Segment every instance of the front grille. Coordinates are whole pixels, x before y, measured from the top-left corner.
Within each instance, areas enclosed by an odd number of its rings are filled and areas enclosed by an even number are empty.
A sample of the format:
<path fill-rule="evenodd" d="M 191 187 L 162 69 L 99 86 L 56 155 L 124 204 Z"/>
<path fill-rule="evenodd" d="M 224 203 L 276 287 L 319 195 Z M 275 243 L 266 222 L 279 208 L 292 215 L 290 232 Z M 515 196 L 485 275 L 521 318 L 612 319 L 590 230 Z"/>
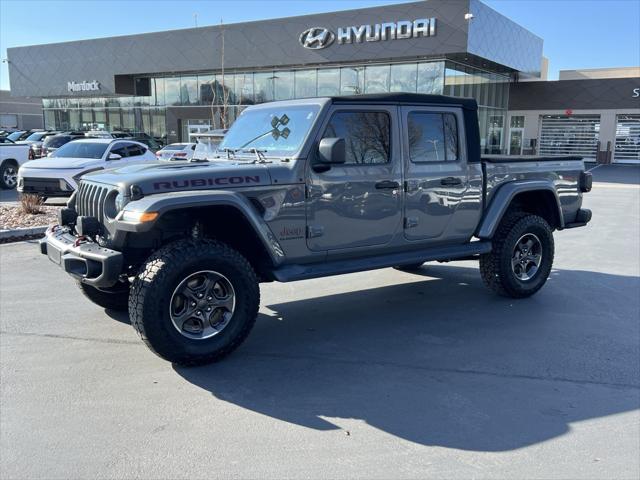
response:
<path fill-rule="evenodd" d="M 36 178 L 24 177 L 22 180 L 22 193 L 29 193 L 56 196 L 60 195 L 65 196 L 70 196 L 74 189 L 64 181 L 57 178 Z M 65 188 L 61 188 L 61 183 L 62 185 Z"/>
<path fill-rule="evenodd" d="M 78 215 L 95 217 L 101 222 L 103 221 L 105 200 L 111 188 L 103 185 L 85 181 L 81 181 L 77 191 L 76 204 L 76 210 Z"/>

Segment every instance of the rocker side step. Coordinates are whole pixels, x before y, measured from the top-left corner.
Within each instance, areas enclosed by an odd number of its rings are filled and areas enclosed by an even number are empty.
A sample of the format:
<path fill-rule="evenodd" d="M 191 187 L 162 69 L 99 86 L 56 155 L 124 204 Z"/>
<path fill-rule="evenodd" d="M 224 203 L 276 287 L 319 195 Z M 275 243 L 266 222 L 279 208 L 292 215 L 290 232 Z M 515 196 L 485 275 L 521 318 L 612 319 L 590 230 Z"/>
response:
<path fill-rule="evenodd" d="M 282 282 L 288 282 L 357 272 L 384 268 L 413 263 L 432 261 L 449 261 L 491 252 L 491 241 L 479 241 L 462 245 L 435 247 L 427 249 L 373 256 L 356 259 L 340 260 L 307 265 L 294 264 L 283 266 L 272 271 L 276 280 Z"/>

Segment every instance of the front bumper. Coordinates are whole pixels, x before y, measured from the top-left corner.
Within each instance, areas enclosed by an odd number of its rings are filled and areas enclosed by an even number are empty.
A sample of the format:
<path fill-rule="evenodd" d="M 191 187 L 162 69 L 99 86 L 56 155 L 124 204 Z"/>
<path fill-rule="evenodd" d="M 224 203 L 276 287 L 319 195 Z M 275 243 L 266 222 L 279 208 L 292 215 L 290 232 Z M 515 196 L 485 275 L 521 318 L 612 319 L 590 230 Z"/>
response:
<path fill-rule="evenodd" d="M 567 229 L 580 227 L 585 226 L 591 221 L 592 215 L 592 211 L 589 209 L 579 209 L 576 215 L 574 222 L 565 224 L 564 228 Z"/>
<path fill-rule="evenodd" d="M 47 230 L 44 238 L 39 241 L 41 253 L 48 256 L 48 258 L 74 277 L 91 286 L 103 288 L 112 286 L 118 281 L 123 269 L 123 253 L 102 247 L 96 243 L 74 235 L 67 227 L 53 226 Z"/>

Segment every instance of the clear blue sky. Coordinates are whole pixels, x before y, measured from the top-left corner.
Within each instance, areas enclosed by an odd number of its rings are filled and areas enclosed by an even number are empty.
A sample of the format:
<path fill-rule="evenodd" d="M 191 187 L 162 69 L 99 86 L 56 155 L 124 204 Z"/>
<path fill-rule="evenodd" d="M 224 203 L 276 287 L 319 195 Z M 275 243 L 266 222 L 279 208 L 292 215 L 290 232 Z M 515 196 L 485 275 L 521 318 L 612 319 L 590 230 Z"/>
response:
<path fill-rule="evenodd" d="M 6 48 L 10 47 L 192 27 L 196 13 L 199 26 L 218 24 L 222 17 L 226 23 L 300 15 L 404 2 L 407 0 L 184 0 L 80 0 L 72 1 L 0 0 L 0 57 L 6 59 Z M 640 0 L 483 0 L 487 4 L 544 39 L 544 53 L 550 60 L 550 79 L 556 79 L 558 70 L 565 69 L 631 66 L 640 66 Z M 0 88 L 9 89 L 7 64 L 3 62 L 0 72 Z"/>

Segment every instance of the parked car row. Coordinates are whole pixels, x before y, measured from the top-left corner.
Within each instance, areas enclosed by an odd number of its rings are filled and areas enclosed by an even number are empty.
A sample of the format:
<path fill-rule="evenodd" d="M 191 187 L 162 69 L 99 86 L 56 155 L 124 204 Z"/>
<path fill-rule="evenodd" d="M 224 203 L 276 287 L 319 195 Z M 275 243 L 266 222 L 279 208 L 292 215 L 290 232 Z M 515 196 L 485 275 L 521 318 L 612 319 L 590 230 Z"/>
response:
<path fill-rule="evenodd" d="M 77 188 L 80 177 L 86 173 L 109 168 L 114 168 L 133 163 L 155 161 L 190 161 L 196 157 L 202 159 L 208 158 L 208 151 L 224 137 L 224 132 L 216 131 L 210 135 L 198 139 L 198 143 L 174 143 L 160 149 L 154 138 L 146 134 L 135 135 L 130 132 L 113 132 L 99 131 L 79 132 L 71 131 L 63 132 L 40 130 L 29 132 L 15 132 L 5 137 L 0 138 L 0 187 L 4 189 L 17 188 L 20 193 L 37 195 L 43 198 L 54 197 L 69 197 Z M 15 140 L 8 138 L 12 135 Z"/>
<path fill-rule="evenodd" d="M 17 188 L 20 193 L 39 195 L 44 198 L 53 197 L 69 197 L 77 188 L 80 177 L 86 173 L 109 168 L 114 168 L 138 162 L 152 161 L 156 160 L 156 156 L 143 143 L 124 139 L 104 138 L 86 138 L 67 142 L 45 158 L 34 160 L 22 165 L 18 171 Z"/>

